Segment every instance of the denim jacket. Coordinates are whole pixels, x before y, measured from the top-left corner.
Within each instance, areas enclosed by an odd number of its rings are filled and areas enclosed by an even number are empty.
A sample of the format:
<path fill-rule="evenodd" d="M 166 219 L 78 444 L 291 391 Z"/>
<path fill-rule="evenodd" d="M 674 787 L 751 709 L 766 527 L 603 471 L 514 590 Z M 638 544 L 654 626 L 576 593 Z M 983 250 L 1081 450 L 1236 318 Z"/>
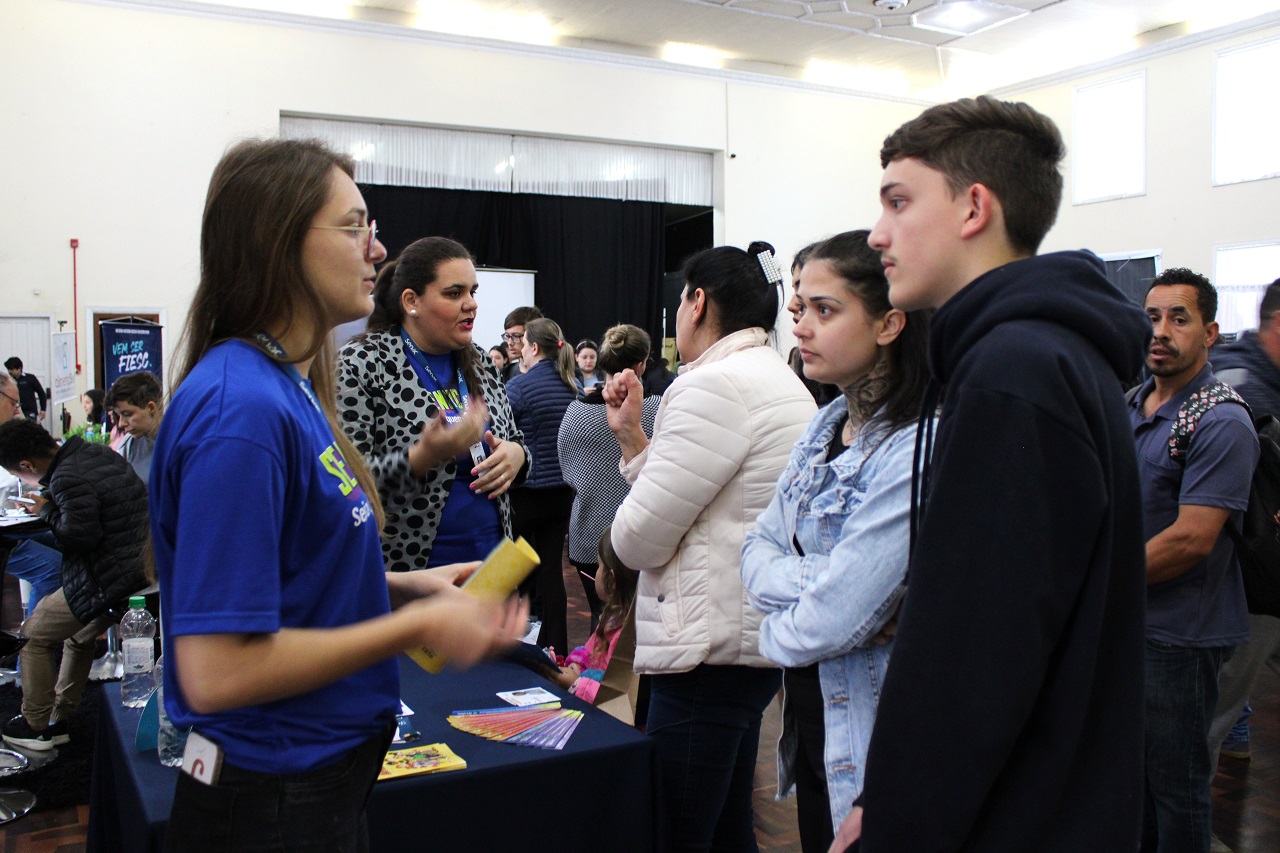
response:
<path fill-rule="evenodd" d="M 862 436 L 830 463 L 827 451 L 848 409 L 842 397 L 822 408 L 794 449 L 771 503 L 744 542 L 742 572 L 750 603 L 766 615 L 760 631 L 760 651 L 772 661 L 791 668 L 819 662 L 826 736 L 824 757 L 833 825 L 837 827 L 862 789 L 865 758 L 892 645 L 865 645 L 892 615 L 903 593 L 908 558 L 910 493 L 915 431 L 907 426 L 885 438 L 882 431 Z M 785 720 L 779 751 L 779 795 L 794 784 L 795 734 Z"/>

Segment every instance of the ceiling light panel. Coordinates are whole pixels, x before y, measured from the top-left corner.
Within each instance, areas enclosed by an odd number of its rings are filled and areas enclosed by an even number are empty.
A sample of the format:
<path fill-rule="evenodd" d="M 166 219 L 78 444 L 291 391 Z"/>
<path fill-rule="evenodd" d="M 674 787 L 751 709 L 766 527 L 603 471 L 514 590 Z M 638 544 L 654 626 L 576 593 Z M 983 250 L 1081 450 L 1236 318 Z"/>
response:
<path fill-rule="evenodd" d="M 953 0 L 913 14 L 913 22 L 916 27 L 961 37 L 970 36 L 1028 15 L 1029 11 L 1023 8 L 979 0 Z"/>
<path fill-rule="evenodd" d="M 910 0 L 910 4 L 893 9 L 880 9 L 870 0 L 732 0 L 679 0 L 692 5 L 792 21 L 872 37 L 933 47 L 976 34 L 1027 15 L 1036 10 L 1064 0 L 1013 0 L 1006 2 L 991 0 Z"/>

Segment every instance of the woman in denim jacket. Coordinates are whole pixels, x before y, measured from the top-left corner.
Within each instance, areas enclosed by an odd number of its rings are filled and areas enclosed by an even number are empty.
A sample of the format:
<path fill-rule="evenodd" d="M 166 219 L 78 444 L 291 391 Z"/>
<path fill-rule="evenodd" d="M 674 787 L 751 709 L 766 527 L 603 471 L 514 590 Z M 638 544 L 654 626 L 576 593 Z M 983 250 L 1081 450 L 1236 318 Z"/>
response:
<path fill-rule="evenodd" d="M 760 652 L 786 669 L 783 737 L 779 747 L 779 795 L 796 785 L 803 850 L 827 850 L 836 827 L 862 789 L 864 761 L 892 643 L 872 640 L 892 617 L 905 588 L 915 422 L 927 380 L 926 352 L 928 312 L 905 313 L 891 307 L 879 254 L 867 246 L 867 230 L 842 233 L 819 244 L 802 269 L 798 294 L 801 315 L 794 329 L 807 378 L 841 387 L 843 395 L 820 410 L 794 449 L 771 503 L 744 544 L 742 576 L 751 604 L 766 615 L 760 631 Z"/>

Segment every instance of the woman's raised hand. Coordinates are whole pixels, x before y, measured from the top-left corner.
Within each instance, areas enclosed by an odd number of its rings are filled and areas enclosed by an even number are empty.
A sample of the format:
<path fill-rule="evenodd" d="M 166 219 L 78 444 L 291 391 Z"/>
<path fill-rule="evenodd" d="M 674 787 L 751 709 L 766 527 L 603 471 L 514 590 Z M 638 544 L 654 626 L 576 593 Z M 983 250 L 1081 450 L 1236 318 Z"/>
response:
<path fill-rule="evenodd" d="M 448 424 L 444 418 L 439 416 L 429 419 L 424 425 L 417 441 L 408 451 L 410 465 L 415 476 L 421 477 L 429 470 L 456 456 L 466 453 L 471 446 L 481 441 L 488 415 L 483 399 L 475 398 L 468 403 L 458 423 Z"/>
<path fill-rule="evenodd" d="M 609 425 L 619 442 L 624 460 L 628 462 L 647 447 L 648 442 L 641 425 L 644 391 L 640 380 L 632 369 L 625 369 L 611 376 L 601 392 L 606 404 L 606 414 Z"/>

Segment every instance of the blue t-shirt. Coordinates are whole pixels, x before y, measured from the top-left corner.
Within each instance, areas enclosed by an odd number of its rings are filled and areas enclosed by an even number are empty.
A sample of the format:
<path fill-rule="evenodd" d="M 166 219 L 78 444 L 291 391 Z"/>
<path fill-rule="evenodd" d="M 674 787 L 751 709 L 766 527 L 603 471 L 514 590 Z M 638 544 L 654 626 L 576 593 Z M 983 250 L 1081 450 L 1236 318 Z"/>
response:
<path fill-rule="evenodd" d="M 1134 429 L 1144 507 L 1144 535 L 1147 541 L 1176 522 L 1180 504 L 1232 509 L 1228 522 L 1239 529 L 1243 510 L 1247 507 L 1251 478 L 1260 452 L 1256 435 L 1245 408 L 1223 402 L 1201 416 L 1183 464 L 1171 459 L 1167 442 L 1180 406 L 1198 389 L 1216 380 L 1208 365 L 1148 419 L 1142 415 L 1142 403 L 1155 386 L 1150 378 L 1130 402 L 1130 418 Z M 1179 576 L 1147 587 L 1147 637 L 1181 647 L 1200 648 L 1234 646 L 1248 640 L 1248 619 L 1243 584 L 1234 545 L 1226 531 L 1221 533 L 1210 555 Z"/>
<path fill-rule="evenodd" d="M 177 726 L 192 726 L 223 747 L 227 761 L 241 768 L 270 773 L 295 773 L 324 765 L 379 732 L 399 708 L 398 667 L 393 659 L 381 662 L 319 689 L 276 702 L 210 714 L 190 710 L 177 685 L 182 662 L 173 638 L 186 635 L 277 632 L 284 628 L 328 628 L 344 626 L 386 614 L 390 609 L 379 537 L 370 504 L 341 456 L 327 422 L 297 383 L 266 355 L 244 341 L 229 341 L 213 347 L 179 386 L 163 420 L 153 455 L 150 488 L 151 526 L 160 585 L 167 664 L 164 671 L 166 709 Z"/>
<path fill-rule="evenodd" d="M 503 535 L 497 503 L 470 489 L 476 478 L 471 472 L 475 464 L 468 451 L 456 457 L 457 471 L 444 507 L 427 563 L 428 567 L 485 559 Z M 437 355 L 420 350 L 418 354 L 429 370 L 416 370 L 424 389 L 446 419 L 452 422 L 460 417 L 465 406 L 460 391 L 462 386 L 453 352 Z"/>

